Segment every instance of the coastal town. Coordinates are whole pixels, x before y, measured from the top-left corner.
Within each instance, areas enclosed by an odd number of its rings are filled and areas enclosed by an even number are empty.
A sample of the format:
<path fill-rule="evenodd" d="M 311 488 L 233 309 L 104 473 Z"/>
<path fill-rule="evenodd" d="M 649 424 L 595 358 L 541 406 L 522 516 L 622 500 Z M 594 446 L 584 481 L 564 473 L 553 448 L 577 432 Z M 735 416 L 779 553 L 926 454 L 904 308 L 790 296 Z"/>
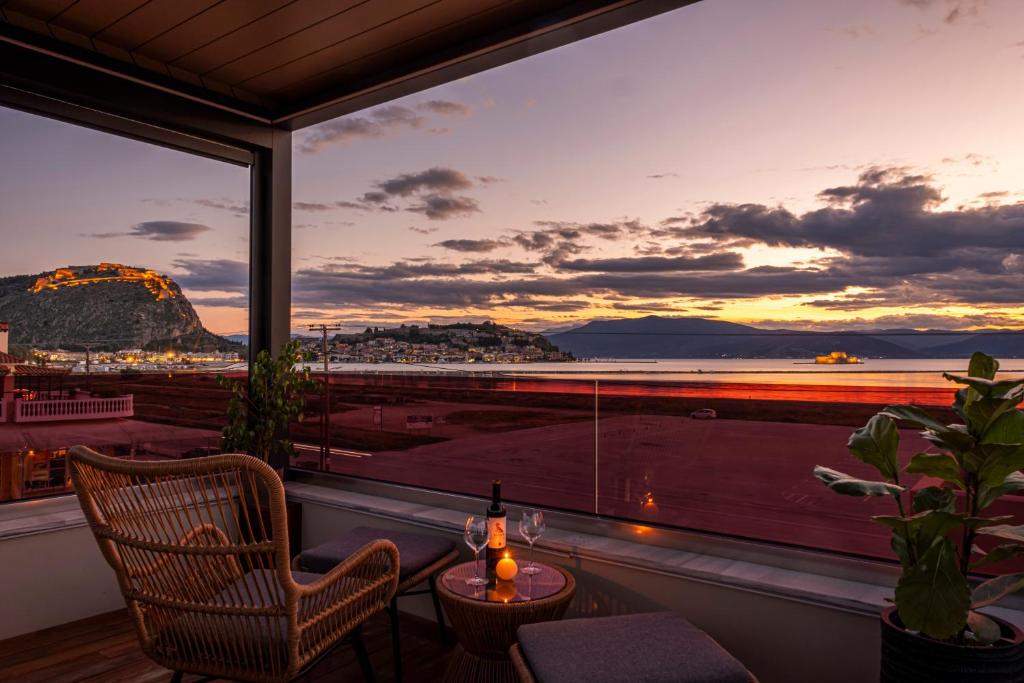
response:
<path fill-rule="evenodd" d="M 482 323 L 462 323 L 446 325 L 402 325 L 396 328 L 368 327 L 363 333 L 337 335 L 328 342 L 328 360 L 332 363 L 502 363 L 559 362 L 573 359 L 571 355 L 560 351 L 542 336 L 499 325 L 490 321 Z M 322 345 L 319 340 L 303 339 L 303 354 L 306 361 L 322 360 Z"/>

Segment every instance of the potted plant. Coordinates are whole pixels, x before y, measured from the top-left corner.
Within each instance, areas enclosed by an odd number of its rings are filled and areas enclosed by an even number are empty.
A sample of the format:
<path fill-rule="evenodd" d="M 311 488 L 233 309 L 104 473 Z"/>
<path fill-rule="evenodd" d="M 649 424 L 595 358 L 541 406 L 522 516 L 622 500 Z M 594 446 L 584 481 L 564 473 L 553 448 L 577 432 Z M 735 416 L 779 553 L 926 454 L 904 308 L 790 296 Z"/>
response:
<path fill-rule="evenodd" d="M 998 682 L 1024 681 L 1024 635 L 1016 626 L 977 611 L 1024 587 L 1024 573 L 1004 574 L 979 582 L 970 580 L 972 571 L 1024 556 L 1024 526 L 1012 526 L 1010 516 L 986 516 L 984 511 L 1004 494 L 1024 492 L 1024 413 L 1017 407 L 1024 396 L 1024 379 L 996 379 L 998 361 L 982 353 L 972 355 L 967 376 L 944 373 L 944 378 L 961 385 L 951 407 L 963 423 L 946 425 L 915 405 L 895 405 L 885 408 L 852 434 L 847 444 L 851 455 L 880 471 L 882 481 L 864 480 L 818 465 L 813 472 L 831 490 L 843 495 L 892 497 L 896 514 L 872 517 L 875 522 L 891 530 L 891 545 L 902 567 L 892 606 L 882 613 L 882 681 L 947 681 Z M 916 453 L 902 472 L 931 476 L 943 484 L 910 491 L 901 480 L 901 467 L 896 454 L 900 440 L 896 422 L 907 422 L 923 428 L 922 435 L 931 445 L 927 452 Z"/>
<path fill-rule="evenodd" d="M 295 453 L 294 444 L 285 436 L 291 421 L 303 421 L 304 395 L 317 387 L 308 370 L 296 370 L 295 363 L 300 359 L 299 342 L 293 341 L 283 347 L 278 357 L 274 359 L 267 350 L 259 351 L 252 365 L 248 382 L 231 379 L 225 376 L 217 377 L 220 385 L 230 389 L 231 395 L 227 411 L 228 423 L 222 431 L 222 450 L 248 453 L 277 467 L 283 467 Z"/>

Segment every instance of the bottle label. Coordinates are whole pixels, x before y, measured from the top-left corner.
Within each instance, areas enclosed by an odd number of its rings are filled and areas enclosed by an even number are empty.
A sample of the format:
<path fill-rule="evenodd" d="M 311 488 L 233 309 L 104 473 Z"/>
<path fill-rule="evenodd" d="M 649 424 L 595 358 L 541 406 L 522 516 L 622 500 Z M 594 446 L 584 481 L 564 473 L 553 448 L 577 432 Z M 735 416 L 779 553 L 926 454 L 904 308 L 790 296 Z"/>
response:
<path fill-rule="evenodd" d="M 492 549 L 504 549 L 506 546 L 506 530 L 505 532 L 506 521 L 505 517 L 488 518 L 489 536 L 488 547 Z"/>

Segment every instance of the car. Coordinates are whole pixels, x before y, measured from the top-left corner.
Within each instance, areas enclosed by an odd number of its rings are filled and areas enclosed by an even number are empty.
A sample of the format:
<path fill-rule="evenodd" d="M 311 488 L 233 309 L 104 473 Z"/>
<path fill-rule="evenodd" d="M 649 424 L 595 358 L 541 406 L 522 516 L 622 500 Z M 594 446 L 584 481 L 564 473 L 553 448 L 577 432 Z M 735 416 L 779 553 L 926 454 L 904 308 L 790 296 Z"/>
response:
<path fill-rule="evenodd" d="M 717 413 L 714 409 L 708 408 L 701 408 L 690 413 L 690 417 L 693 419 L 717 419 Z"/>

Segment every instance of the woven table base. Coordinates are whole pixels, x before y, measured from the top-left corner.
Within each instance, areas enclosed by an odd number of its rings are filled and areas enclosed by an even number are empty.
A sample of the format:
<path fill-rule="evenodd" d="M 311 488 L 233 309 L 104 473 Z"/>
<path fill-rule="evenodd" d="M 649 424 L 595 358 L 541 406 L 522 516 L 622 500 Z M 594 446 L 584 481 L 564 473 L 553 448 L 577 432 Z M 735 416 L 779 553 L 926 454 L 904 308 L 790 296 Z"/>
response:
<path fill-rule="evenodd" d="M 509 649 L 516 641 L 516 630 L 523 624 L 557 620 L 563 616 L 575 592 L 575 581 L 570 573 L 558 567 L 548 567 L 562 574 L 561 588 L 555 593 L 534 599 L 507 603 L 466 597 L 456 594 L 449 585 L 447 578 L 464 565 L 459 565 L 443 574 L 438 583 L 438 594 L 459 641 L 459 645 L 453 654 L 444 679 L 448 683 L 517 683 L 517 677 L 509 655 Z"/>
<path fill-rule="evenodd" d="M 517 683 L 517 678 L 511 660 L 496 660 L 479 657 L 466 651 L 462 645 L 458 645 L 452 654 L 445 675 L 445 683 Z"/>

